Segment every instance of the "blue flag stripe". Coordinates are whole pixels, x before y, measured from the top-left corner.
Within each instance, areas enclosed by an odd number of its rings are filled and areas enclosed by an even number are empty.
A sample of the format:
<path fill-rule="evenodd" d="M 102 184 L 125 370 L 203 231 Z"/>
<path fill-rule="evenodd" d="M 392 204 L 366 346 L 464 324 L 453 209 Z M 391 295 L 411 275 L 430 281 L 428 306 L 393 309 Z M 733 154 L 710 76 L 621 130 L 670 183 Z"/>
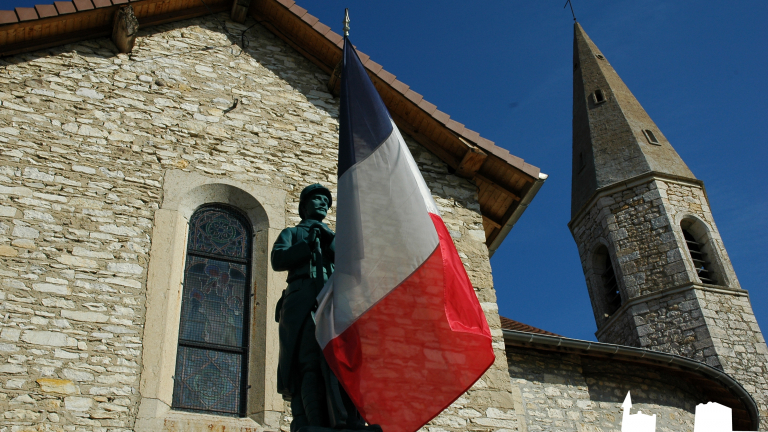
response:
<path fill-rule="evenodd" d="M 368 75 L 349 39 L 345 37 L 344 41 L 340 99 L 338 175 L 340 177 L 352 166 L 368 157 L 373 151 L 391 135 L 393 128 L 388 111 Z"/>

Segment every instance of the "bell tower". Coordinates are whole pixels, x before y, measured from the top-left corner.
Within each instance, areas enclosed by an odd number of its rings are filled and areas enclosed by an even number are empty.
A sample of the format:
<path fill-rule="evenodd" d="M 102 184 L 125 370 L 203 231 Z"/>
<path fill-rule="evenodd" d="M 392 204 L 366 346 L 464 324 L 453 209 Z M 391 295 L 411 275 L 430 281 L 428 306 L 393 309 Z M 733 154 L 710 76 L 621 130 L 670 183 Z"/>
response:
<path fill-rule="evenodd" d="M 714 221 L 703 182 L 696 178 L 580 25 L 575 23 L 574 43 L 572 206 L 569 227 L 577 244 L 598 329 L 595 336 L 602 342 L 647 348 L 692 358 L 722 370 L 740 382 L 759 404 L 761 430 L 768 428 L 768 348 L 753 313 L 747 291 L 740 286 Z"/>

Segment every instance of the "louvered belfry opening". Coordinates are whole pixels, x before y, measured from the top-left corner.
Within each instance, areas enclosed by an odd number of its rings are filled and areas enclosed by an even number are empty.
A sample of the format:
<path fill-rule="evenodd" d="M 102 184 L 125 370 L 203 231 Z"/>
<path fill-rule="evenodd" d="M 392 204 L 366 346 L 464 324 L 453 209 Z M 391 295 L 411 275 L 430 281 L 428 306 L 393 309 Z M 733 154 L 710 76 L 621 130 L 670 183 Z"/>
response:
<path fill-rule="evenodd" d="M 704 245 L 698 241 L 696 239 L 691 232 L 684 228 L 682 228 L 683 233 L 690 256 L 697 274 L 702 283 L 711 284 L 716 284 L 716 282 L 710 261 L 707 256 L 704 250 Z"/>
<path fill-rule="evenodd" d="M 592 295 L 595 302 L 595 310 L 598 315 L 597 320 L 599 326 L 614 314 L 622 306 L 622 300 L 620 292 L 619 283 L 616 276 L 608 248 L 604 245 L 600 245 L 595 251 L 591 261 L 592 265 Z"/>
<path fill-rule="evenodd" d="M 606 314 L 610 316 L 614 314 L 621 306 L 621 297 L 617 280 L 610 257 L 606 253 L 604 270 L 601 276 L 603 283 L 604 293 L 606 300 Z"/>

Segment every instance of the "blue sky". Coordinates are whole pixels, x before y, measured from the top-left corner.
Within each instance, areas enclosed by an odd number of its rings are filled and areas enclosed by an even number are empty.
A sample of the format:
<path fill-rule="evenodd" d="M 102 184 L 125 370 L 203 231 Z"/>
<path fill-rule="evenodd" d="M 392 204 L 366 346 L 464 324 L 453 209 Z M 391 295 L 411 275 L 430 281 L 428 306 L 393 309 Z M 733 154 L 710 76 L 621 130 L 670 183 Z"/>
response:
<path fill-rule="evenodd" d="M 568 337 L 594 340 L 595 324 L 575 244 L 567 227 L 570 215 L 572 76 L 573 21 L 562 0 L 469 2 L 442 0 L 358 2 L 334 0 L 299 0 L 299 4 L 340 34 L 344 7 L 351 7 L 351 38 L 357 47 L 456 120 L 539 168 L 550 177 L 492 260 L 500 314 Z M 768 158 L 768 5 L 765 1 L 718 2 L 714 1 L 682 2 L 612 0 L 575 2 L 576 17 L 697 177 L 704 181 L 715 219 L 742 287 L 749 291 L 754 311 L 764 332 L 768 329 L 768 253 L 768 171 L 764 166 Z M 0 10 L 40 2 L 21 0 L 0 0 Z"/>

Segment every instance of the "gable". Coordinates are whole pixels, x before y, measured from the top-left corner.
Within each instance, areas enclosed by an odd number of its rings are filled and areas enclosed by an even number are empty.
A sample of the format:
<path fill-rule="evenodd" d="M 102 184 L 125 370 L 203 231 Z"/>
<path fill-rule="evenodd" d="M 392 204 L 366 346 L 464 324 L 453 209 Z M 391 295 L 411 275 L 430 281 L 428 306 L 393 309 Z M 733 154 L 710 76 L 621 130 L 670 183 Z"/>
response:
<path fill-rule="evenodd" d="M 362 61 L 399 128 L 441 159 L 456 175 L 470 179 L 476 184 L 487 245 L 491 253 L 498 247 L 547 177 L 539 170 L 451 118 L 363 53 L 359 52 Z M 15 11 L 1 11 L 0 16 L 0 57 L 32 51 L 94 37 L 109 36 L 112 32 L 113 20 L 117 10 L 130 4 L 142 28 L 230 9 L 231 0 L 209 0 L 204 6 L 197 0 L 75 0 L 31 8 L 19 8 Z M 338 88 L 338 65 L 341 58 L 342 37 L 290 0 L 251 0 L 247 13 L 331 77 L 327 84 L 330 92 Z"/>

